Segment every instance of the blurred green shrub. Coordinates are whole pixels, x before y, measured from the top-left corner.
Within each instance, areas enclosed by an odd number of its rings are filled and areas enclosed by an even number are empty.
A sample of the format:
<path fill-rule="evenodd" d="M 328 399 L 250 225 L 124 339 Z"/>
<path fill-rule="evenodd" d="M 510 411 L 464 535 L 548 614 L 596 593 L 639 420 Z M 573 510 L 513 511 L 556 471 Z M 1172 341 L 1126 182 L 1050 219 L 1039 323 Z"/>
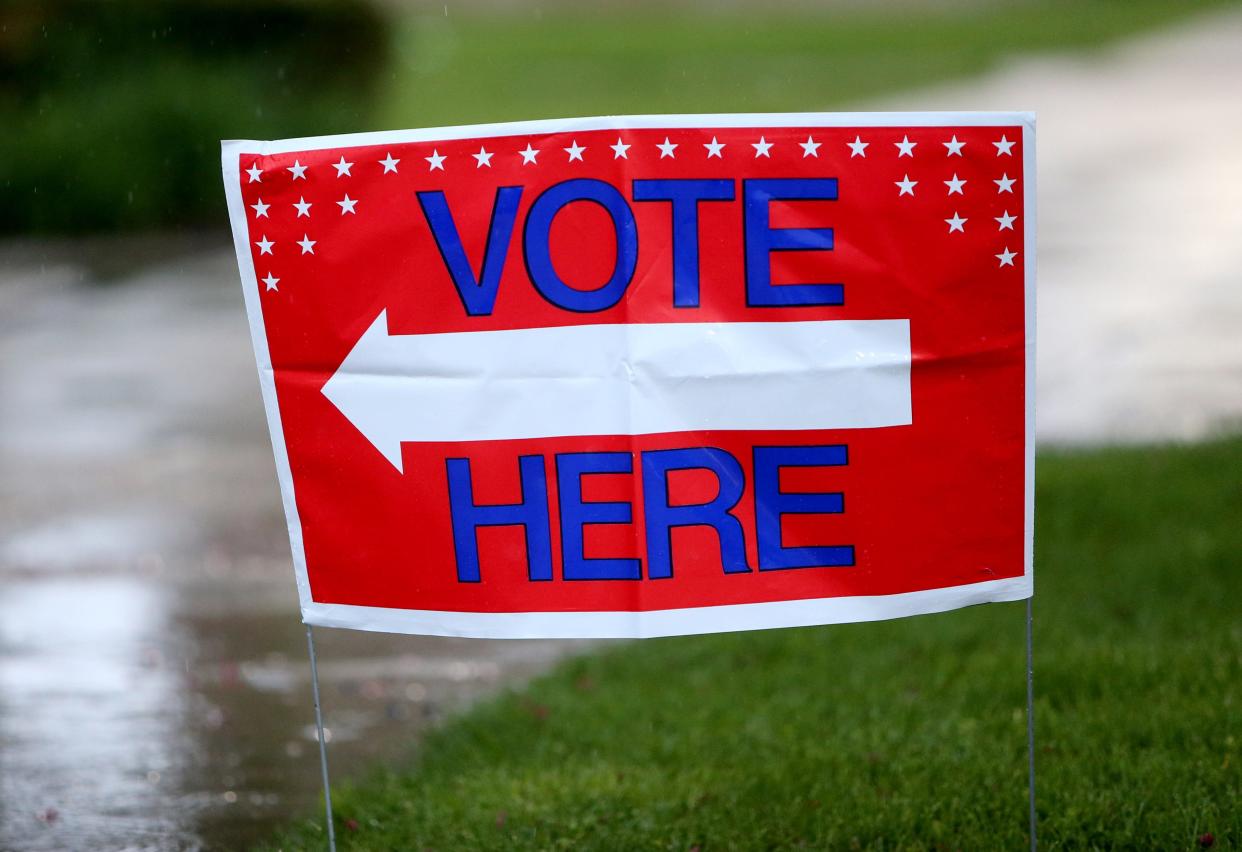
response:
<path fill-rule="evenodd" d="M 388 28 L 373 4 L 355 0 L 0 0 L 0 232 L 81 232 L 223 221 L 224 207 L 219 165 L 219 140 L 229 138 L 274 138 L 360 129 L 370 118 L 375 83 L 388 58 Z"/>

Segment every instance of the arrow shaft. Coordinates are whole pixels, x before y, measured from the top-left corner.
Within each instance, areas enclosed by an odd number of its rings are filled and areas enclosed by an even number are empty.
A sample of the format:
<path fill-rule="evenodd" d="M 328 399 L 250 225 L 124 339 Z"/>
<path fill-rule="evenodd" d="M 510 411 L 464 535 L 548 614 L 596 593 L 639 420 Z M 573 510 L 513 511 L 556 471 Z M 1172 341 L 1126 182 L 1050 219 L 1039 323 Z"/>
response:
<path fill-rule="evenodd" d="M 351 398 L 346 415 L 356 422 L 388 421 L 387 431 L 403 441 L 465 441 L 583 435 L 644 434 L 698 430 L 823 429 L 889 426 L 911 423 L 909 323 L 905 320 L 803 322 L 615 324 L 443 334 L 386 336 L 352 354 L 332 381 Z"/>

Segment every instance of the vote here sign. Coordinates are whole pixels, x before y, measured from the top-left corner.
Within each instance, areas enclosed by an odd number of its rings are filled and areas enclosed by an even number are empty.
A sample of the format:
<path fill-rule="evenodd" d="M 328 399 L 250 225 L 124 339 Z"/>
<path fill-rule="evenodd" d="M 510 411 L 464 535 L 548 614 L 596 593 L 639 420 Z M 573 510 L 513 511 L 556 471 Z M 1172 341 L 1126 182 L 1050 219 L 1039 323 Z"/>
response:
<path fill-rule="evenodd" d="M 633 637 L 882 619 L 1031 595 L 1034 234 L 1033 117 L 1015 113 L 914 114 L 676 115 L 577 119 L 224 144 L 222 169 L 306 623 L 377 630 L 486 637 Z"/>

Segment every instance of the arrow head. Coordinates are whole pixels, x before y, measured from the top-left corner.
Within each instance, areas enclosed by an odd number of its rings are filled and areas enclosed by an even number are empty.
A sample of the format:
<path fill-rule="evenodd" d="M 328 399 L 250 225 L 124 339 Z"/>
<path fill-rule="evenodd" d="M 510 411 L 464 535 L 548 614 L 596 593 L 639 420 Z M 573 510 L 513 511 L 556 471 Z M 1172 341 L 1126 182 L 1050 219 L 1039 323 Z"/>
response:
<path fill-rule="evenodd" d="M 333 375 L 322 387 L 322 392 L 352 424 L 399 472 L 403 472 L 400 430 L 400 418 L 385 410 L 385 397 L 391 398 L 392 385 L 405 379 L 393 355 L 386 314 L 383 309 L 358 341 Z"/>

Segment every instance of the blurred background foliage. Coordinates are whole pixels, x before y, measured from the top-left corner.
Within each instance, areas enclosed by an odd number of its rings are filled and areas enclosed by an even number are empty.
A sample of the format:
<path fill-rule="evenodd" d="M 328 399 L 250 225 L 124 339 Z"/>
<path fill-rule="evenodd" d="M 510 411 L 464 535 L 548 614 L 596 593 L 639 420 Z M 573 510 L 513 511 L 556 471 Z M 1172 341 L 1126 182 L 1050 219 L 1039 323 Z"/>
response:
<path fill-rule="evenodd" d="M 627 112 L 802 111 L 859 103 L 871 96 L 986 70 L 1017 52 L 1088 48 L 1210 6 L 1220 0 L 965 0 L 948 4 L 901 2 L 802 4 L 736 3 L 718 9 L 702 3 L 513 4 L 494 2 L 387 5 L 357 0 L 0 0 L 0 233 L 80 233 L 225 222 L 217 143 L 223 138 L 276 138 L 401 127 Z M 1024 104 L 986 104 L 991 108 L 1022 108 Z"/>
<path fill-rule="evenodd" d="M 359 0 L 14 0 L 0 3 L 0 183 L 0 231 L 79 232 L 223 220 L 218 141 L 223 138 L 266 138 L 354 130 L 370 121 L 377 75 L 386 67 L 389 41 L 384 20 L 374 6 Z"/>

